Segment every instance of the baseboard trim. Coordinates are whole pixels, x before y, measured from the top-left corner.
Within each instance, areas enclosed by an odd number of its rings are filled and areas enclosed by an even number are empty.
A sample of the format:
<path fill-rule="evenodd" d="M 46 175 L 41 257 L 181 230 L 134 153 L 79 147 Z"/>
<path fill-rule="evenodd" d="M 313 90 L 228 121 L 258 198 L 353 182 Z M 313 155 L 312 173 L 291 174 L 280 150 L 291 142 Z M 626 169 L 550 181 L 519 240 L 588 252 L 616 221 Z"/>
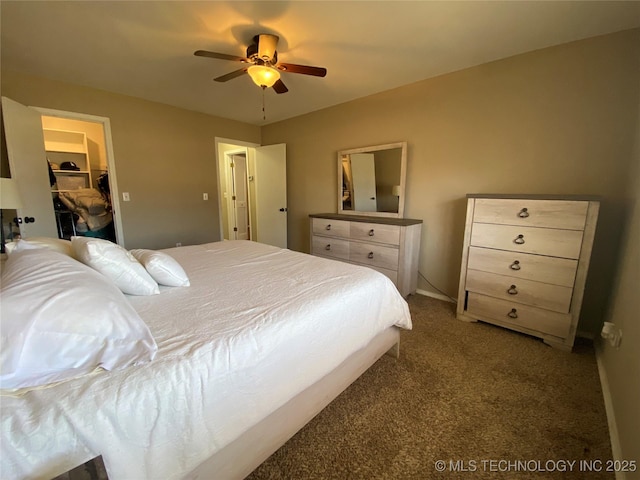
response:
<path fill-rule="evenodd" d="M 445 295 L 420 289 L 417 289 L 416 292 L 418 294 L 429 297 L 434 298 L 452 303 L 456 303 L 454 300 L 449 297 Z"/>
<path fill-rule="evenodd" d="M 605 407 L 610 437 L 613 459 L 618 461 L 622 460 L 621 450 L 618 431 L 616 422 L 611 393 L 609 386 L 607 373 L 602 362 L 603 348 L 601 343 L 597 341 L 594 344 L 596 358 Z M 626 472 L 616 471 L 615 480 L 626 480 Z"/>

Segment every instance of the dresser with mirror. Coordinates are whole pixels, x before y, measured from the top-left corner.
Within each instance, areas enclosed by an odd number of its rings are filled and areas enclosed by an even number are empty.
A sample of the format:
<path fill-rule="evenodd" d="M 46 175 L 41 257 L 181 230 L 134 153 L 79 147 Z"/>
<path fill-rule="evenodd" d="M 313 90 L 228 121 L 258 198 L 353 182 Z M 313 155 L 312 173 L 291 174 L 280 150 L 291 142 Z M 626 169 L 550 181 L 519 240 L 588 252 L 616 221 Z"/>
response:
<path fill-rule="evenodd" d="M 407 148 L 406 141 L 339 151 L 337 157 L 338 186 L 337 213 L 310 214 L 310 251 L 314 255 L 370 267 L 384 274 L 391 279 L 404 297 L 417 291 L 419 254 L 421 238 L 422 220 L 404 218 Z"/>

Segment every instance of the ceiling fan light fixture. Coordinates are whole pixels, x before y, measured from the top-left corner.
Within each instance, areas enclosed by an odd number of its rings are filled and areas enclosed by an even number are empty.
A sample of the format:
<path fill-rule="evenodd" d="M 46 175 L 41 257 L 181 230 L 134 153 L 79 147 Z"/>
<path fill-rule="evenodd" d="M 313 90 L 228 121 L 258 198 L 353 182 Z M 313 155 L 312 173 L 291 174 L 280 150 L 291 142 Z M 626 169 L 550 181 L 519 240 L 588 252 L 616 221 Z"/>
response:
<path fill-rule="evenodd" d="M 247 72 L 250 76 L 256 85 L 268 88 L 273 86 L 280 78 L 280 73 L 275 68 L 264 65 L 253 65 L 248 68 Z"/>

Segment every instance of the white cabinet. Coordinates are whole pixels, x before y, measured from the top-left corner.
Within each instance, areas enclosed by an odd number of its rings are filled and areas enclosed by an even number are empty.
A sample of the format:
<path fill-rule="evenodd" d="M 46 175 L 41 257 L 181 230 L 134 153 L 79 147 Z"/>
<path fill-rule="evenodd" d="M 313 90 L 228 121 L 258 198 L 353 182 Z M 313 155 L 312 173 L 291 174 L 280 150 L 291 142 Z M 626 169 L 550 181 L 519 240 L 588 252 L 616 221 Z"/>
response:
<path fill-rule="evenodd" d="M 325 257 L 370 267 L 384 274 L 391 279 L 404 297 L 415 292 L 417 287 L 419 253 L 421 234 L 422 220 L 329 214 L 311 214 L 310 235 L 311 240 L 310 250 L 313 255 Z"/>
<path fill-rule="evenodd" d="M 92 187 L 91 168 L 88 152 L 86 133 L 82 132 L 67 131 L 63 130 L 43 129 L 46 155 L 52 166 L 52 169 L 57 181 L 52 188 L 52 192 L 66 191 Z M 63 165 L 68 162 L 76 165 L 78 170 L 63 169 Z"/>
<path fill-rule="evenodd" d="M 481 320 L 542 338 L 547 344 L 570 351 L 573 345 L 580 312 L 600 203 L 595 198 L 510 195 L 468 195 L 467 216 L 457 310 L 458 319 L 470 321 Z"/>

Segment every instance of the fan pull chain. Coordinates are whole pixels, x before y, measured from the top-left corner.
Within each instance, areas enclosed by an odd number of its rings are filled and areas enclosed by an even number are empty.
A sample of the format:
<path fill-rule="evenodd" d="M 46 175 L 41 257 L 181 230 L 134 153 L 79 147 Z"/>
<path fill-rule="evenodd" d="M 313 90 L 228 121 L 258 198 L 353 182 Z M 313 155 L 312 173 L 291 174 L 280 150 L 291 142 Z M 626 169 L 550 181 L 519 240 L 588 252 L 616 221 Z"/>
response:
<path fill-rule="evenodd" d="M 265 93 L 266 87 L 264 86 L 262 86 L 262 104 L 263 120 L 266 120 L 265 101 Z"/>

